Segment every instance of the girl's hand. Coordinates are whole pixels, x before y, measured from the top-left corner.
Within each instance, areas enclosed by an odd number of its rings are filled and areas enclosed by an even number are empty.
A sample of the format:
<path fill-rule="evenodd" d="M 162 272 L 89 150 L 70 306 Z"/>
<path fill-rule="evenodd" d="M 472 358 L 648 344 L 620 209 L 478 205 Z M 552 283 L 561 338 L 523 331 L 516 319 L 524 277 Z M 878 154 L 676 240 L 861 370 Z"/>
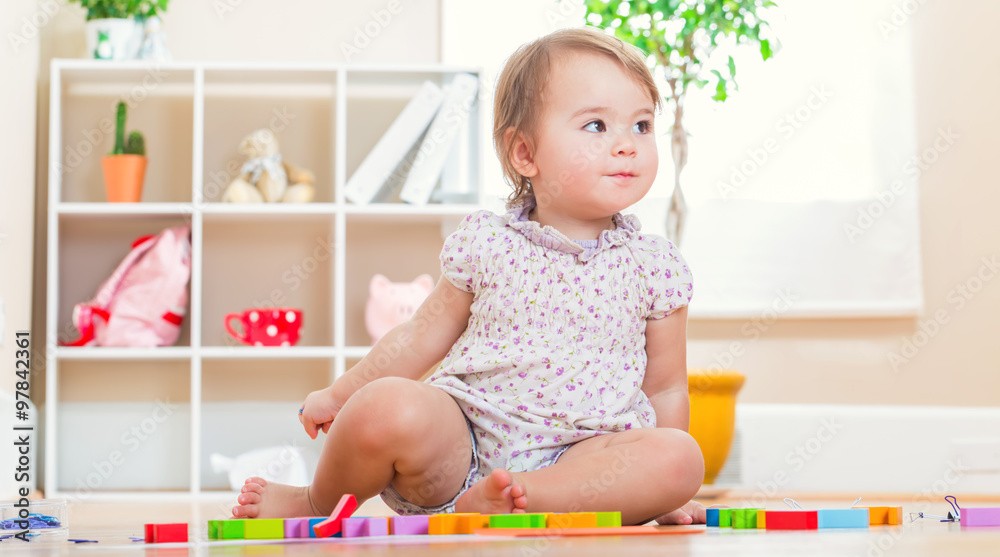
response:
<path fill-rule="evenodd" d="M 656 518 L 656 522 L 662 525 L 675 525 L 704 524 L 706 521 L 706 511 L 704 505 L 695 501 L 691 501 L 678 509 Z"/>
<path fill-rule="evenodd" d="M 299 411 L 299 420 L 303 425 L 307 434 L 314 440 L 317 436 L 320 429 L 326 434 L 342 406 L 342 402 L 335 400 L 332 386 L 310 393 L 307 397 Z"/>

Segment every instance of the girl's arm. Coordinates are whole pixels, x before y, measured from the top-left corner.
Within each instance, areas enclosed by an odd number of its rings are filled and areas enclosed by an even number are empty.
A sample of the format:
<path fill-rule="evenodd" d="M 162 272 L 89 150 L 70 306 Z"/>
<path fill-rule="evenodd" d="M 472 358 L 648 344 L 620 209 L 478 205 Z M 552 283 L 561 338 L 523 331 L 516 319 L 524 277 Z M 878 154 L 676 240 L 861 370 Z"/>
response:
<path fill-rule="evenodd" d="M 668 427 L 687 431 L 689 426 L 689 405 L 686 358 L 686 340 L 687 306 L 683 306 L 664 318 L 656 320 L 647 320 L 645 333 L 647 364 L 642 389 L 650 401 L 657 417 L 657 427 Z"/>
<path fill-rule="evenodd" d="M 315 438 L 319 430 L 326 432 L 339 410 L 353 394 L 370 382 L 382 377 L 401 377 L 417 380 L 445 356 L 467 327 L 474 295 L 456 287 L 443 277 L 410 319 L 394 328 L 382 337 L 364 358 L 329 387 L 312 393 L 307 397 L 300 412 L 300 420 L 310 437 Z"/>

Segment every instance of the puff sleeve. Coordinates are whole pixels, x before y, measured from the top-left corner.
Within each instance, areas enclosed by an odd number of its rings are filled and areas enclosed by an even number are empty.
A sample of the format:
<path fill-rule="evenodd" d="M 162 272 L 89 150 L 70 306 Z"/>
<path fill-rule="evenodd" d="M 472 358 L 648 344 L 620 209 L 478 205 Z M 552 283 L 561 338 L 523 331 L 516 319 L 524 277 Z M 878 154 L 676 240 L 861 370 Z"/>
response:
<path fill-rule="evenodd" d="M 646 265 L 648 284 L 648 294 L 650 298 L 650 311 L 648 319 L 660 319 L 689 304 L 693 294 L 693 277 L 685 260 L 678 249 L 668 240 L 659 236 L 648 236 L 650 252 Z"/>
<path fill-rule="evenodd" d="M 456 287 L 466 292 L 474 293 L 476 285 L 481 282 L 482 264 L 481 252 L 484 247 L 484 241 L 481 237 L 490 215 L 489 211 L 479 211 L 467 216 L 455 231 L 446 238 L 440 255 L 441 269 L 443 276 Z"/>

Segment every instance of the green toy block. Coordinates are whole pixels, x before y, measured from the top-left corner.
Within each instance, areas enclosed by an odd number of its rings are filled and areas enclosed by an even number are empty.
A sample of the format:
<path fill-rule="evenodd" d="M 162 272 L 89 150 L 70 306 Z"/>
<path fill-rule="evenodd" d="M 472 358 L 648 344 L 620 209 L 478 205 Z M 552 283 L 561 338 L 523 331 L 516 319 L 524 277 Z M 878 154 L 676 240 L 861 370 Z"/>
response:
<path fill-rule="evenodd" d="M 490 523 L 490 528 L 531 528 L 530 519 L 526 513 L 520 513 L 518 514 L 512 514 L 492 515 L 489 517 Z"/>
<path fill-rule="evenodd" d="M 283 519 L 251 519 L 245 521 L 245 530 L 244 535 L 245 539 L 284 539 L 284 523 Z"/>
<path fill-rule="evenodd" d="M 546 513 L 524 513 L 529 519 L 529 527 L 534 528 L 546 528 Z"/>
<path fill-rule="evenodd" d="M 728 527 L 732 527 L 731 515 L 733 510 L 734 509 L 724 508 L 719 510 L 719 528 Z"/>
<path fill-rule="evenodd" d="M 213 540 L 218 539 L 218 520 L 208 520 L 208 539 Z"/>
<path fill-rule="evenodd" d="M 757 511 L 763 509 L 750 508 L 748 509 L 733 509 L 731 512 L 731 520 L 732 528 L 737 529 L 757 529 Z"/>
<path fill-rule="evenodd" d="M 621 527 L 621 512 L 597 512 L 597 527 Z"/>
<path fill-rule="evenodd" d="M 229 519 L 220 521 L 220 535 L 219 539 L 244 539 L 244 534 L 245 530 L 244 523 L 247 522 L 243 519 Z"/>

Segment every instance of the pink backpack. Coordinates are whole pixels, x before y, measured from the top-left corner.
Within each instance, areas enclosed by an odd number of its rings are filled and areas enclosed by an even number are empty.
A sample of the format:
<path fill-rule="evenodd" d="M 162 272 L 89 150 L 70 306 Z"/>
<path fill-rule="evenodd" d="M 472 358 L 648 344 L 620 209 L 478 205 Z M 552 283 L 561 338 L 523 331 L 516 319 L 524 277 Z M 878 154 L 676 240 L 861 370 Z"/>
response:
<path fill-rule="evenodd" d="M 188 298 L 186 287 L 190 277 L 191 261 L 190 227 L 184 226 L 166 229 L 156 236 L 147 236 L 137 239 L 132 245 L 132 250 L 119 265 L 109 279 L 102 284 L 92 301 L 75 305 L 73 313 L 73 322 L 82 337 L 65 346 L 86 346 L 147 347 L 172 345 L 177 341 Z"/>

